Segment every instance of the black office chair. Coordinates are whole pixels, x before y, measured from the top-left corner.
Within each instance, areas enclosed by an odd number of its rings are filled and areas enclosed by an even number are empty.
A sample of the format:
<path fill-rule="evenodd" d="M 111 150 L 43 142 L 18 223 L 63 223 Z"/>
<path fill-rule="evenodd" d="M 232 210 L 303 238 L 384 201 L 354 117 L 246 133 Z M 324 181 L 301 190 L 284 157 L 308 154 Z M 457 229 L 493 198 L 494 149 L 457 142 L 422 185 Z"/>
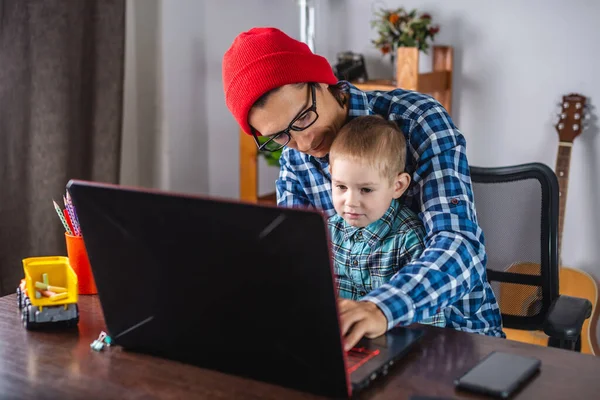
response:
<path fill-rule="evenodd" d="M 483 230 L 487 256 L 487 274 L 498 300 L 508 338 L 523 341 L 578 351 L 581 345 L 580 336 L 583 322 L 591 316 L 592 306 L 589 300 L 559 294 L 558 240 L 559 187 L 556 175 L 548 166 L 540 163 L 530 163 L 515 166 L 492 168 L 470 167 L 477 218 Z"/>

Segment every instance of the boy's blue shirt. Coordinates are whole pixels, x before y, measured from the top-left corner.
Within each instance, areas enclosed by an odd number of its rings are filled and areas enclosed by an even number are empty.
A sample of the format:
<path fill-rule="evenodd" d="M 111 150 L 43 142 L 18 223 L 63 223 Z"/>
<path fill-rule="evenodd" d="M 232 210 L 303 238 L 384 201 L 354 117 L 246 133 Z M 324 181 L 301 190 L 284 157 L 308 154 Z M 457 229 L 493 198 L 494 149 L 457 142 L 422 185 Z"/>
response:
<path fill-rule="evenodd" d="M 389 318 L 390 327 L 396 324 L 408 325 L 440 310 L 445 310 L 446 326 L 460 330 L 505 338 L 499 307 L 486 275 L 486 256 L 483 233 L 477 221 L 464 137 L 443 107 L 432 97 L 416 92 L 403 90 L 363 92 L 346 82 L 349 86 L 348 119 L 364 115 L 380 115 L 389 120 L 394 120 L 404 134 L 407 142 L 407 161 L 405 170 L 412 176 L 411 185 L 403 196 L 404 203 L 418 215 L 425 228 L 425 249 L 420 256 L 404 266 L 401 273 L 363 298 L 376 304 Z M 278 205 L 288 207 L 313 207 L 321 210 L 329 217 L 335 213 L 331 198 L 331 181 L 328 157 L 318 159 L 286 146 L 280 157 L 281 170 L 276 185 Z"/>
<path fill-rule="evenodd" d="M 332 245 L 336 286 L 339 297 L 354 300 L 360 300 L 369 292 L 389 282 L 404 266 L 414 259 L 418 258 L 425 248 L 425 230 L 417 215 L 398 200 L 394 199 L 387 210 L 381 218 L 362 228 L 352 227 L 338 213 L 329 218 L 329 227 Z M 417 322 L 443 327 L 446 325 L 444 315 L 442 311 L 432 316 L 424 315 L 423 320 Z M 394 315 L 386 315 L 387 318 L 394 318 Z"/>

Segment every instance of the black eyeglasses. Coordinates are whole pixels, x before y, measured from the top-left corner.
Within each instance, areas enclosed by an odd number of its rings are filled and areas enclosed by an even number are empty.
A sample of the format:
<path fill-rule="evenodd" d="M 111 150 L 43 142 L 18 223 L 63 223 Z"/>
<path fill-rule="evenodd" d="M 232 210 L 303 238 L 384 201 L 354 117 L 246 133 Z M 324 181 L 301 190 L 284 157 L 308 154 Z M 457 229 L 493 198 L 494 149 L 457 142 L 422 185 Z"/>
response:
<path fill-rule="evenodd" d="M 308 128 L 315 123 L 318 118 L 318 115 L 316 109 L 316 101 L 315 84 L 309 82 L 310 94 L 312 97 L 312 106 L 303 111 L 294 118 L 289 125 L 288 128 L 273 135 L 269 136 L 268 140 L 261 144 L 253 128 L 252 130 L 252 134 L 257 145 L 259 151 L 266 151 L 273 152 L 281 149 L 291 141 L 291 135 L 290 131 L 302 131 Z"/>

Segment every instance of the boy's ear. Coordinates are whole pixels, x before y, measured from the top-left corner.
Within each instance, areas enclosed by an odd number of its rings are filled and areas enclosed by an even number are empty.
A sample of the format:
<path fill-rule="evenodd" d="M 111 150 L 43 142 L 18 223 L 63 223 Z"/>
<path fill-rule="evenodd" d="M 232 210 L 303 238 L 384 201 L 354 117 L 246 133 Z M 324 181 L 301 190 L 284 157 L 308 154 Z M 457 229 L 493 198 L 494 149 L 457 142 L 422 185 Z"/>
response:
<path fill-rule="evenodd" d="M 396 199 L 400 198 L 408 188 L 411 181 L 411 178 L 409 174 L 404 172 L 398 174 L 394 181 L 394 191 L 393 198 Z"/>

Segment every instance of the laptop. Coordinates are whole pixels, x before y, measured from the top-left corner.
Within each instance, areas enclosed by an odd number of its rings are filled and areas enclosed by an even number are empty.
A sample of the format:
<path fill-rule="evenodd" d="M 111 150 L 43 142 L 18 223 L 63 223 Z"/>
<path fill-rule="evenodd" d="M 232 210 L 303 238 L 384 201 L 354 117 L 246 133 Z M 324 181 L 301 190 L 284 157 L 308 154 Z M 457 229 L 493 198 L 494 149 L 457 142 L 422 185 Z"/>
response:
<path fill-rule="evenodd" d="M 67 186 L 77 213 L 105 318 L 108 333 L 116 344 L 127 350 L 139 352 L 329 397 L 350 397 L 387 373 L 388 368 L 408 352 L 424 333 L 419 329 L 395 328 L 377 339 L 364 339 L 350 352 L 344 352 L 339 322 L 326 219 L 319 211 L 262 205 L 77 180 L 70 180 Z"/>

